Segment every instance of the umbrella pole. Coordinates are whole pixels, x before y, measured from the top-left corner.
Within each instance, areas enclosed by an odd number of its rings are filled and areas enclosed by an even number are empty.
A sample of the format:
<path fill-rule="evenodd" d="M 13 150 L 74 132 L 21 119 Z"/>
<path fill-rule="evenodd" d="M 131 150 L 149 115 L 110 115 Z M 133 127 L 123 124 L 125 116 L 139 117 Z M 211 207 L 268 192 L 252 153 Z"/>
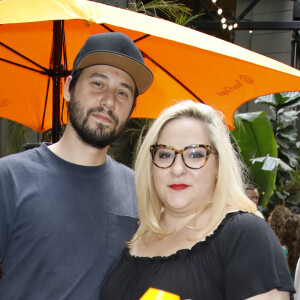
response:
<path fill-rule="evenodd" d="M 60 123 L 59 119 L 60 113 L 60 88 L 61 78 L 60 74 L 61 68 L 61 56 L 62 38 L 61 40 L 62 34 L 62 21 L 53 21 L 53 78 L 52 76 L 53 84 L 53 96 L 52 119 L 52 143 L 59 141 Z"/>

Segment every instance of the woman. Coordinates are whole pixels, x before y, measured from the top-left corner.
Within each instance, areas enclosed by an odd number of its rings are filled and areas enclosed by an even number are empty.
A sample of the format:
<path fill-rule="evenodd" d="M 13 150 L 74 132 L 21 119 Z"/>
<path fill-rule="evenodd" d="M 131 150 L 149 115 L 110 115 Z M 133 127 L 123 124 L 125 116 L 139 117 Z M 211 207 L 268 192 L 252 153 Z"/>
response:
<path fill-rule="evenodd" d="M 246 188 L 245 190 L 246 194 L 250 200 L 254 202 L 256 206 L 258 206 L 259 198 L 259 194 L 258 190 L 253 184 L 249 184 Z"/>
<path fill-rule="evenodd" d="M 300 300 L 300 258 L 299 258 L 297 263 L 296 268 L 294 284 L 296 291 L 294 298 L 294 300 Z"/>
<path fill-rule="evenodd" d="M 288 250 L 286 256 L 292 278 L 294 279 L 295 277 L 296 266 L 298 261 L 300 249 L 300 215 L 296 214 L 293 214 L 287 218 L 284 225 L 283 230 L 283 242 L 287 249 Z"/>
<path fill-rule="evenodd" d="M 268 222 L 278 238 L 282 246 L 283 250 L 286 255 L 288 254 L 288 250 L 283 240 L 283 232 L 285 223 L 287 218 L 293 215 L 289 208 L 286 207 L 281 205 L 277 205 L 270 214 L 268 218 Z"/>
<path fill-rule="evenodd" d="M 146 136 L 139 151 L 135 165 L 137 194 L 140 222 L 137 232 L 129 243 L 120 262 L 108 276 L 101 295 L 100 300 L 115 299 L 137 300 L 151 287 L 178 294 L 183 299 L 204 300 L 289 299 L 294 290 L 286 261 L 279 242 L 271 229 L 261 216 L 253 202 L 245 195 L 241 176 L 243 170 L 231 145 L 229 135 L 220 115 L 209 106 L 188 101 L 184 101 L 165 110 L 153 124 Z"/>

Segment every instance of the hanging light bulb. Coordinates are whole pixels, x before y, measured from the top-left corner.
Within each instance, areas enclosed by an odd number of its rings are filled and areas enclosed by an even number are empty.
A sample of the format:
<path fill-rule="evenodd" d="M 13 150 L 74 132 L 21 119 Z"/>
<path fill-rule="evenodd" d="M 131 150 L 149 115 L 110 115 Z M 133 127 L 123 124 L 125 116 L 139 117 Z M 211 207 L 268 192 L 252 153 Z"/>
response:
<path fill-rule="evenodd" d="M 220 16 L 221 15 L 223 11 L 220 7 L 217 12 Z"/>
<path fill-rule="evenodd" d="M 226 22 L 226 18 L 224 16 L 221 20 L 221 23 L 225 24 L 224 23 Z"/>
<path fill-rule="evenodd" d="M 249 30 L 249 32 L 251 35 L 253 31 L 251 30 Z"/>
<path fill-rule="evenodd" d="M 234 23 L 233 27 L 236 28 L 238 27 L 238 24 L 236 23 Z"/>
<path fill-rule="evenodd" d="M 212 0 L 212 3 L 216 3 L 218 1 L 216 0 Z"/>
<path fill-rule="evenodd" d="M 232 30 L 233 28 L 232 24 L 231 26 L 230 24 L 228 27 L 228 30 Z"/>
<path fill-rule="evenodd" d="M 227 24 L 222 24 L 222 28 L 225 29 L 227 28 Z"/>

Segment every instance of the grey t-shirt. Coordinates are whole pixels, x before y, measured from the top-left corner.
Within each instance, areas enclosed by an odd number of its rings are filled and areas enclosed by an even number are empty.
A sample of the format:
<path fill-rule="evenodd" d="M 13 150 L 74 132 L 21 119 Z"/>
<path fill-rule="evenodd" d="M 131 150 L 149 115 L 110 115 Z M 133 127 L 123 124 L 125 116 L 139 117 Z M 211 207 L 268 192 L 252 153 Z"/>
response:
<path fill-rule="evenodd" d="M 80 300 L 98 299 L 101 284 L 109 269 L 119 260 L 126 241 L 130 239 L 136 228 L 136 222 L 137 212 L 133 171 L 125 166 L 116 162 L 107 156 L 106 161 L 103 165 L 92 167 L 76 165 L 63 160 L 52 153 L 44 143 L 38 148 L 0 159 L 0 260 L 2 265 L 3 277 L 0 281 L 0 299 L 53 300 L 67 299 Z"/>

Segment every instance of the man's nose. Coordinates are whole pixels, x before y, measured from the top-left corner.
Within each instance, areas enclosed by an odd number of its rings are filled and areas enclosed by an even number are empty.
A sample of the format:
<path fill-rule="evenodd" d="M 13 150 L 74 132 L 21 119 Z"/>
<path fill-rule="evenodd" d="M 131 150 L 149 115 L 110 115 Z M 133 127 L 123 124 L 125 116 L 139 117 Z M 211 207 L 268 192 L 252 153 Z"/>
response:
<path fill-rule="evenodd" d="M 115 106 L 115 93 L 113 89 L 107 89 L 106 91 L 102 93 L 100 100 L 101 105 L 106 107 L 109 110 L 113 110 Z"/>

